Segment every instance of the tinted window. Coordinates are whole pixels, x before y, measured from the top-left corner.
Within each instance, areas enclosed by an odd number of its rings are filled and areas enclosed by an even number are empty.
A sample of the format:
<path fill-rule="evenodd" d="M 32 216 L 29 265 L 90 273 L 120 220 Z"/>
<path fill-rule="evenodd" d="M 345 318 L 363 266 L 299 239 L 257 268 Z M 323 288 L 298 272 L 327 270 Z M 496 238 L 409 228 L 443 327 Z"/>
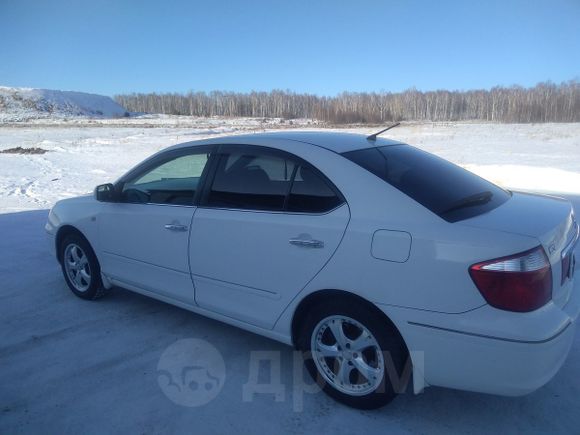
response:
<path fill-rule="evenodd" d="M 290 183 L 294 170 L 294 163 L 290 160 L 275 156 L 236 152 L 220 157 L 208 201 L 208 205 L 218 207 L 279 211 L 283 210 L 286 196 L 290 188 Z"/>
<path fill-rule="evenodd" d="M 342 202 L 325 180 L 315 173 L 311 168 L 304 166 L 300 166 L 293 182 L 290 194 L 288 199 L 287 210 L 295 212 L 305 212 L 318 213 L 328 211 L 338 206 Z"/>
<path fill-rule="evenodd" d="M 192 205 L 199 180 L 208 159 L 208 154 L 197 154 L 185 155 L 165 162 L 139 175 L 124 184 L 122 194 L 122 201 L 134 203 L 148 203 L 182 205 Z"/>
<path fill-rule="evenodd" d="M 497 207 L 509 198 L 509 193 L 495 185 L 456 165 L 428 153 L 407 145 L 394 145 L 343 153 L 345 157 L 361 166 L 398 189 L 433 212 L 448 221 L 453 222 L 478 215 Z"/>

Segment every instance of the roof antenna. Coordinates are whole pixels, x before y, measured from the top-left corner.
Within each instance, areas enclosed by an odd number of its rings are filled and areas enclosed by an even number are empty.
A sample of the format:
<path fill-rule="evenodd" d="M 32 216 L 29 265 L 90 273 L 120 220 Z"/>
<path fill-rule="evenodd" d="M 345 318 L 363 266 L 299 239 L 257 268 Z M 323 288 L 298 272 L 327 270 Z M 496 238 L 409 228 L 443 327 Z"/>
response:
<path fill-rule="evenodd" d="M 400 122 L 396 122 L 398 123 L 393 124 L 382 130 L 367 137 L 366 139 L 370 141 L 375 141 L 379 135 L 387 131 L 400 125 Z"/>

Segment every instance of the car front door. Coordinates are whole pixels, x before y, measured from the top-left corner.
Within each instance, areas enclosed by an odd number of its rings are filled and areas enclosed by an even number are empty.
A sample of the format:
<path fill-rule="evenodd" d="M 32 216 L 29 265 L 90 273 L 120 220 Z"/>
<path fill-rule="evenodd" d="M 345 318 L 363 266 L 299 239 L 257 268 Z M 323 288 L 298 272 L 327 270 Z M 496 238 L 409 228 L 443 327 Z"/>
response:
<path fill-rule="evenodd" d="M 137 290 L 143 290 L 194 305 L 194 290 L 188 263 L 188 247 L 191 223 L 195 211 L 194 199 L 209 158 L 209 148 L 197 148 L 193 150 L 177 150 L 163 154 L 133 171 L 117 185 L 120 196 L 119 202 L 103 204 L 102 212 L 98 217 L 102 272 L 116 284 Z"/>
<path fill-rule="evenodd" d="M 294 156 L 264 147 L 221 147 L 217 155 L 213 179 L 209 181 L 193 220 L 190 248 L 190 265 L 196 289 L 195 294 L 196 303 L 201 307 L 257 326 L 270 328 L 290 301 L 322 268 L 338 247 L 350 218 L 349 209 L 342 196 L 323 174 Z"/>

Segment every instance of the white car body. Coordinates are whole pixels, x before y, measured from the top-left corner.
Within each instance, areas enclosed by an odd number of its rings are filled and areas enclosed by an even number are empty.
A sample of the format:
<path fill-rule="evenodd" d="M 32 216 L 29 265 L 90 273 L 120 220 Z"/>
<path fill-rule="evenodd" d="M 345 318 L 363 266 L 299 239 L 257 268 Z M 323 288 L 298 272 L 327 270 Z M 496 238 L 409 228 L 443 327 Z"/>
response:
<path fill-rule="evenodd" d="M 293 344 L 293 321 L 301 303 L 321 291 L 338 290 L 359 296 L 379 308 L 396 325 L 413 359 L 415 393 L 430 385 L 504 395 L 520 395 L 533 391 L 550 380 L 562 365 L 571 347 L 580 306 L 580 293 L 570 278 L 561 286 L 561 252 L 574 241 L 578 233 L 570 203 L 561 199 L 514 193 L 508 201 L 490 212 L 454 223 L 447 222 L 384 181 L 338 154 L 360 148 L 394 144 L 382 138 L 372 142 L 354 134 L 284 133 L 225 137 L 178 145 L 171 150 L 219 144 L 254 145 L 285 151 L 306 160 L 331 180 L 347 202 L 330 212 L 318 214 L 254 211 L 207 207 L 98 202 L 93 195 L 59 201 L 51 210 L 46 228 L 51 237 L 51 246 L 56 247 L 56 238 L 63 228 L 74 227 L 89 241 L 100 263 L 104 286 L 120 286 L 288 344 Z M 468 274 L 469 265 L 525 251 L 540 245 L 548 255 L 552 273 L 552 299 L 539 309 L 524 313 L 500 310 L 488 304 Z M 322 249 L 306 249 L 287 242 L 296 237 L 324 242 Z M 187 231 L 167 231 L 164 225 L 182 225 Z"/>

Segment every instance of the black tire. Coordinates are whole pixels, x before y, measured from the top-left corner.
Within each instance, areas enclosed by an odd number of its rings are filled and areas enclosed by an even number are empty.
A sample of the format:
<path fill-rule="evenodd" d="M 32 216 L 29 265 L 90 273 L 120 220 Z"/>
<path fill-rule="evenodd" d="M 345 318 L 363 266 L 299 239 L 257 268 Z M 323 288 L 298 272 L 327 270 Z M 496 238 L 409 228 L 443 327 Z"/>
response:
<path fill-rule="evenodd" d="M 408 351 L 403 339 L 394 325 L 373 306 L 363 301 L 340 298 L 336 300 L 329 300 L 312 307 L 305 320 L 298 338 L 297 347 L 303 353 L 304 363 L 309 373 L 322 389 L 327 394 L 336 400 L 351 407 L 362 409 L 376 409 L 389 403 L 400 393 L 405 392 L 412 370 Z M 353 319 L 366 328 L 374 337 L 382 352 L 383 358 L 383 375 L 379 385 L 374 390 L 362 395 L 348 394 L 338 389 L 326 380 L 314 361 L 315 356 L 311 348 L 311 340 L 315 329 L 319 323 L 332 316 L 343 316 Z M 343 365 L 344 358 L 340 357 Z"/>
<path fill-rule="evenodd" d="M 100 266 L 92 248 L 85 238 L 77 234 L 73 234 L 66 235 L 60 246 L 59 258 L 61 259 L 61 266 L 64 278 L 71 291 L 77 296 L 86 300 L 95 300 L 101 298 L 107 292 L 102 283 Z M 90 283 L 85 280 L 81 282 L 87 286 L 87 289 L 79 290 L 80 285 L 75 284 L 69 275 L 69 271 L 67 271 L 67 249 L 69 247 L 77 252 L 82 252 L 86 257 L 87 262 L 83 269 L 90 277 Z M 80 251 L 77 251 L 74 246 L 80 247 Z"/>

